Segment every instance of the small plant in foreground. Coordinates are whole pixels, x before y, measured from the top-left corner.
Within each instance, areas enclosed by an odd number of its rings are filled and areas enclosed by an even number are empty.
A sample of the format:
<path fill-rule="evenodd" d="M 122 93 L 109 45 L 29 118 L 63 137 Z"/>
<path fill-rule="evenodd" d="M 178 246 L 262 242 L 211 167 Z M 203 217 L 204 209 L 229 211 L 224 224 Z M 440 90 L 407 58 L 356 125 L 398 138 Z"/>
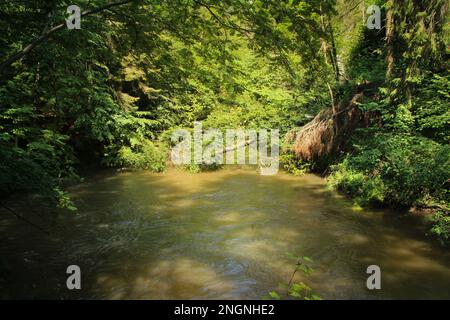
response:
<path fill-rule="evenodd" d="M 301 272 L 306 276 L 310 276 L 314 269 L 308 265 L 314 262 L 309 257 L 303 256 L 305 257 L 296 258 L 297 260 L 293 273 L 288 283 L 282 285 L 286 290 L 286 294 L 281 294 L 276 291 L 272 291 L 262 298 L 264 299 L 271 300 L 281 300 L 283 295 L 288 298 L 292 298 L 298 300 L 322 300 L 322 298 L 318 295 L 307 285 L 303 282 L 294 282 L 294 278 L 297 272 Z"/>

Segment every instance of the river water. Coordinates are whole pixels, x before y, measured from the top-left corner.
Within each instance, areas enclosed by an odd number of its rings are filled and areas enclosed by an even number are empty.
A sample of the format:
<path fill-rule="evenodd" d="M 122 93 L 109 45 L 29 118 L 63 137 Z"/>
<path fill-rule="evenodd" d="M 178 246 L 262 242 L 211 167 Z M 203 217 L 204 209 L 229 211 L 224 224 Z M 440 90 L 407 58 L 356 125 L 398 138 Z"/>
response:
<path fill-rule="evenodd" d="M 261 176 L 252 168 L 237 168 L 195 175 L 173 168 L 162 174 L 143 172 L 104 172 L 89 176 L 84 183 L 71 188 L 71 195 L 79 209 L 77 213 L 56 214 L 29 203 L 15 206 L 16 210 L 51 232 L 48 236 L 6 212 L 0 212 L 0 298 L 103 299 L 259 299 L 272 290 L 282 293 L 294 270 L 297 256 L 306 256 L 314 260 L 310 265 L 314 270 L 310 276 L 297 273 L 295 281 L 303 281 L 324 299 L 450 299 L 450 252 L 423 234 L 428 231 L 419 218 L 402 213 L 389 211 L 354 210 L 350 202 L 327 189 L 325 179 L 312 175 L 296 177 L 281 173 L 275 176 Z M 69 291 L 66 287 L 66 267 L 77 264 L 81 268 L 82 290 Z M 381 267 L 381 290 L 370 291 L 366 287 L 367 267 L 374 264 Z"/>

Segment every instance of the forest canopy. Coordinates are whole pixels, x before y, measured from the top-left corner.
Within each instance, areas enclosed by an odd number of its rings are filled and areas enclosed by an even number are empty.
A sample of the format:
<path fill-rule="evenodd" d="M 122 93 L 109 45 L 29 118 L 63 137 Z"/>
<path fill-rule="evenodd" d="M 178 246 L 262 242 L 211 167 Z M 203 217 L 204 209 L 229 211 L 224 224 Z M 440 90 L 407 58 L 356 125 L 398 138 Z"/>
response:
<path fill-rule="evenodd" d="M 80 168 L 92 164 L 163 171 L 167 166 L 171 132 L 178 128 L 192 128 L 194 121 L 201 121 L 205 128 L 225 128 L 279 129 L 286 139 L 281 158 L 284 169 L 298 174 L 309 170 L 329 175 L 330 185 L 354 198 L 359 205 L 415 207 L 432 208 L 436 222 L 433 232 L 448 239 L 450 231 L 449 202 L 450 175 L 449 46 L 449 3 L 444 0 L 349 0 L 276 1 L 258 0 L 128 0 L 16 0 L 0 2 L 0 168 L 0 190 L 3 198 L 19 192 L 37 193 L 61 207 L 75 209 L 64 189 L 68 184 L 79 181 Z M 66 24 L 71 4 L 81 8 L 81 29 L 69 29 Z M 380 8 L 381 28 L 367 28 L 368 9 L 372 4 Z"/>

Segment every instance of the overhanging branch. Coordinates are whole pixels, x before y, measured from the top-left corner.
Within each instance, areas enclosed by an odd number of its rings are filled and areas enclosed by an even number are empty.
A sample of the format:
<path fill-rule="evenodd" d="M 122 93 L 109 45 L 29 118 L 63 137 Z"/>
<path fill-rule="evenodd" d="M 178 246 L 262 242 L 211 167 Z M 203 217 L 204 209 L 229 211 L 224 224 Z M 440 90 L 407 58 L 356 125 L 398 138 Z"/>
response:
<path fill-rule="evenodd" d="M 16 53 L 4 61 L 0 63 L 0 73 L 2 73 L 5 68 L 9 66 L 13 63 L 23 58 L 36 47 L 47 39 L 53 34 L 58 31 L 64 28 L 66 23 L 65 21 L 48 30 L 44 30 L 41 35 L 25 47 L 20 51 Z M 118 6 L 124 5 L 130 3 L 135 0 L 123 0 L 116 2 L 110 3 L 99 7 L 88 10 L 81 13 L 81 17 L 87 16 L 98 13 L 105 10 Z"/>

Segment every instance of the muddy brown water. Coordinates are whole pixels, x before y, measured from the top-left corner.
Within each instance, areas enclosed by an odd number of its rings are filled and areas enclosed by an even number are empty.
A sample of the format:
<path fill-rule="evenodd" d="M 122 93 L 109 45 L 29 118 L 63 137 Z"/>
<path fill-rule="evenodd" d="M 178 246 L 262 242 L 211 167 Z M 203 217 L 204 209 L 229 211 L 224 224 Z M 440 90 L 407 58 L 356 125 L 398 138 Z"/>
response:
<path fill-rule="evenodd" d="M 308 277 L 299 273 L 294 281 L 304 281 L 324 299 L 450 299 L 450 252 L 425 235 L 427 228 L 420 219 L 399 212 L 387 211 L 353 210 L 351 202 L 326 189 L 326 180 L 313 175 L 296 177 L 281 173 L 275 176 L 261 176 L 252 168 L 234 168 L 210 173 L 192 174 L 173 168 L 162 174 L 143 172 L 103 172 L 89 176 L 84 183 L 71 188 L 71 195 L 79 208 L 78 213 L 55 214 L 30 205 L 17 205 L 17 210 L 49 230 L 51 235 L 45 235 L 2 209 L 0 217 L 0 298 L 65 299 L 259 299 L 272 290 L 284 291 L 282 284 L 289 280 L 296 262 L 292 256 L 306 256 L 312 259 L 313 273 Z M 79 264 L 82 274 L 82 290 L 70 291 L 66 288 L 66 267 Z M 373 264 L 381 266 L 382 290 L 371 291 L 366 288 L 366 268 Z"/>

